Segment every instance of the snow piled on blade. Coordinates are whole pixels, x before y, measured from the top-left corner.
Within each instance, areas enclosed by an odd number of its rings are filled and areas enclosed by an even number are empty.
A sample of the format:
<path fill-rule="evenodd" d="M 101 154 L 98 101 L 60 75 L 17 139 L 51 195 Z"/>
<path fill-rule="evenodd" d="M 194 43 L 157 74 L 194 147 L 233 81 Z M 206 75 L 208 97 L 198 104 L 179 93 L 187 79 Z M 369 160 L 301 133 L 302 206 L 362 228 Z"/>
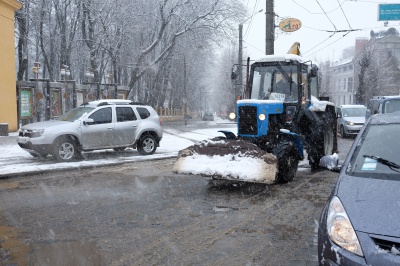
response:
<path fill-rule="evenodd" d="M 229 140 L 216 138 L 214 139 L 202 141 L 179 152 L 178 159 L 173 168 L 175 173 L 209 176 L 214 178 L 239 181 L 256 182 L 271 184 L 275 182 L 275 177 L 277 169 L 277 161 L 275 156 L 259 149 L 256 145 L 246 141 L 240 140 Z"/>

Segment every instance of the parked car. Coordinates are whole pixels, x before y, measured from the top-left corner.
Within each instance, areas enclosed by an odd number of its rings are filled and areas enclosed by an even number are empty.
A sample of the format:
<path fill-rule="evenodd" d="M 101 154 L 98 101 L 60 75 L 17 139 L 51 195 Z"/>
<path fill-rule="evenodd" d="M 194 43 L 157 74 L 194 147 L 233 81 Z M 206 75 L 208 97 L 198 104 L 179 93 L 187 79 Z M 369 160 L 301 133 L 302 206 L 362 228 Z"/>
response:
<path fill-rule="evenodd" d="M 203 114 L 202 120 L 205 121 L 214 121 L 214 117 L 213 113 L 209 112 L 207 112 Z"/>
<path fill-rule="evenodd" d="M 318 233 L 318 259 L 320 265 L 400 265 L 400 213 L 399 209 L 400 197 L 400 144 L 398 136 L 400 131 L 400 115 L 393 113 L 389 114 L 378 114 L 370 118 L 357 136 L 341 168 L 337 181 L 320 217 Z"/>
<path fill-rule="evenodd" d="M 58 161 L 71 161 L 77 158 L 81 151 L 90 151 L 102 149 L 113 149 L 117 151 L 122 151 L 128 147 L 137 148 L 138 152 L 144 155 L 153 154 L 161 141 L 163 133 L 161 123 L 159 117 L 153 108 L 149 106 L 138 104 L 128 100 L 121 100 L 111 99 L 109 100 L 101 100 L 85 103 L 60 116 L 55 120 L 27 124 L 20 129 L 17 141 L 20 147 L 29 152 L 32 156 L 39 157 L 43 157 L 50 154 Z"/>
<path fill-rule="evenodd" d="M 341 105 L 337 107 L 338 123 L 338 127 L 340 135 L 344 138 L 349 137 L 347 136 L 353 135 L 353 136 L 357 135 L 364 124 L 365 123 L 367 107 L 363 105 Z"/>
<path fill-rule="evenodd" d="M 367 118 L 371 115 L 379 113 L 390 113 L 400 111 L 400 96 L 374 96 L 369 100 L 367 112 L 366 117 Z"/>

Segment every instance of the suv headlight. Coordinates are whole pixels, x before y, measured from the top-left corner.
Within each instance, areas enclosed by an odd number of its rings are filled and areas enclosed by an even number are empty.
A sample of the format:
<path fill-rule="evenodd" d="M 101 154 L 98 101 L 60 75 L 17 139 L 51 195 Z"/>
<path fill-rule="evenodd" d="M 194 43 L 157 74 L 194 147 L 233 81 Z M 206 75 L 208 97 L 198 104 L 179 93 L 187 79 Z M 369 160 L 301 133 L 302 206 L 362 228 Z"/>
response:
<path fill-rule="evenodd" d="M 236 114 L 232 112 L 232 113 L 229 114 L 229 118 L 233 120 L 234 119 L 236 118 Z"/>
<path fill-rule="evenodd" d="M 346 124 L 350 126 L 354 126 L 354 122 L 348 121 L 346 121 Z"/>
<path fill-rule="evenodd" d="M 38 137 L 42 136 L 45 130 L 46 129 L 33 129 L 31 133 L 31 137 L 34 138 L 34 137 Z"/>
<path fill-rule="evenodd" d="M 342 204 L 338 197 L 334 196 L 329 205 L 327 221 L 327 228 L 329 236 L 334 243 L 350 252 L 363 257 L 363 253 L 356 234 L 352 225 Z"/>

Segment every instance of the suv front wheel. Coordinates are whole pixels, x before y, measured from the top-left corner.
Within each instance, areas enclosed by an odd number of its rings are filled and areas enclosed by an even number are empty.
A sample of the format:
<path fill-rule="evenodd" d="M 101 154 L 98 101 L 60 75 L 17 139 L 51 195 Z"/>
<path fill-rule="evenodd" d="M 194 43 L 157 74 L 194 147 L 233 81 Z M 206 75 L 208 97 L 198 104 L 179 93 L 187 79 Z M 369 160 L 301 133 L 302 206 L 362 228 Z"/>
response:
<path fill-rule="evenodd" d="M 68 162 L 72 161 L 76 158 L 78 153 L 77 146 L 75 142 L 75 141 L 70 138 L 66 137 L 61 137 L 55 141 L 52 148 L 52 155 L 55 160 L 61 162 Z"/>
<path fill-rule="evenodd" d="M 156 139 L 151 135 L 145 135 L 141 137 L 137 146 L 137 149 L 140 154 L 145 155 L 150 155 L 154 153 L 156 151 L 157 145 Z"/>

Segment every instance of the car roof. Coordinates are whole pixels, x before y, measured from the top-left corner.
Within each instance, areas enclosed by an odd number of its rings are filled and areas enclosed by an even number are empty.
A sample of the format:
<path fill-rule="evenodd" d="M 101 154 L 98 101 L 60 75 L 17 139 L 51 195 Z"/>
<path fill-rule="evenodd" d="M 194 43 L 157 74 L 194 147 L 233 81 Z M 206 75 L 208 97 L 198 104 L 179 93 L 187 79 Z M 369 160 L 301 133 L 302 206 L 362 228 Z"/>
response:
<path fill-rule="evenodd" d="M 97 100 L 81 104 L 81 106 L 88 106 L 95 107 L 107 105 L 145 105 L 143 104 L 138 102 L 134 102 L 130 100 L 114 99 L 104 99 L 102 100 Z"/>
<path fill-rule="evenodd" d="M 384 102 L 394 100 L 400 100 L 400 96 L 395 96 L 397 97 L 392 97 L 383 99 L 382 102 Z"/>
<path fill-rule="evenodd" d="M 338 107 L 349 108 L 366 108 L 366 106 L 362 105 L 341 105 Z"/>
<path fill-rule="evenodd" d="M 400 97 L 400 95 L 392 95 L 388 96 L 374 96 L 370 99 L 373 100 L 380 100 L 394 98 Z"/>
<path fill-rule="evenodd" d="M 368 123 L 373 124 L 396 124 L 400 123 L 400 111 L 397 111 L 397 112 L 381 114 L 377 114 L 372 116 L 370 122 Z"/>

